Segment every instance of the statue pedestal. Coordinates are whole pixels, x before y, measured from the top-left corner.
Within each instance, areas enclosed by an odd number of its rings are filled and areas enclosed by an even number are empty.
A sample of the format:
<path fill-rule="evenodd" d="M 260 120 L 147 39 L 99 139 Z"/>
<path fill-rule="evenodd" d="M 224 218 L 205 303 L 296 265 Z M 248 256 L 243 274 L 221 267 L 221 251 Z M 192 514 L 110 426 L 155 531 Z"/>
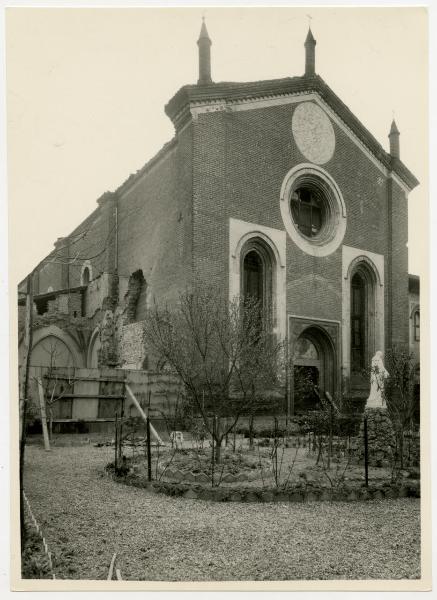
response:
<path fill-rule="evenodd" d="M 382 400 L 381 394 L 372 395 L 371 393 L 367 399 L 365 409 L 375 409 L 386 410 L 386 407 Z"/>
<path fill-rule="evenodd" d="M 367 417 L 368 449 L 369 465 L 378 467 L 382 466 L 386 467 L 390 467 L 393 461 L 396 446 L 396 442 L 393 427 L 386 408 L 380 406 L 374 407 L 367 405 L 364 412 L 357 442 L 357 457 L 360 463 L 364 461 L 364 417 Z"/>

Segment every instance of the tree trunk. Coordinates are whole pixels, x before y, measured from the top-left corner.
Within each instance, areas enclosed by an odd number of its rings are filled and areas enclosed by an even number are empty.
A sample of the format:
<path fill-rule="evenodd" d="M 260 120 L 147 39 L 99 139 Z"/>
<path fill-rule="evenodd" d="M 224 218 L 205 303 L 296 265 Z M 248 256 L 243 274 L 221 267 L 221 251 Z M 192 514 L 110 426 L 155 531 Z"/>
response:
<path fill-rule="evenodd" d="M 221 460 L 221 447 L 223 439 L 221 436 L 218 440 L 216 437 L 215 444 L 215 453 L 214 457 L 215 461 L 216 464 L 220 464 Z"/>
<path fill-rule="evenodd" d="M 253 446 L 253 426 L 254 418 L 253 414 L 251 414 L 249 420 L 249 447 L 252 448 Z"/>
<path fill-rule="evenodd" d="M 53 438 L 53 412 L 51 406 L 49 409 L 49 439 L 52 444 Z"/>
<path fill-rule="evenodd" d="M 404 470 L 404 432 L 402 428 L 400 429 L 399 438 L 399 443 L 400 461 L 400 469 Z"/>

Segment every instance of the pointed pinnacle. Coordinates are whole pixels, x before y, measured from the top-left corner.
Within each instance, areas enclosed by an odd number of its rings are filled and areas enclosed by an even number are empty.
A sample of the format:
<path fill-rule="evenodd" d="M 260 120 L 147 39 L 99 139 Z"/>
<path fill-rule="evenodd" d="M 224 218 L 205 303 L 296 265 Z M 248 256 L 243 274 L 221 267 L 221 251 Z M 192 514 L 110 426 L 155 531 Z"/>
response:
<path fill-rule="evenodd" d="M 305 41 L 305 45 L 310 44 L 316 44 L 316 41 L 312 34 L 311 27 L 309 27 L 308 33 Z"/>
<path fill-rule="evenodd" d="M 205 21 L 205 17 L 202 17 L 202 23 L 199 38 L 198 42 L 199 41 L 202 39 L 206 39 L 210 41 L 211 41 L 207 30 Z"/>
<path fill-rule="evenodd" d="M 393 119 L 390 130 L 390 135 L 395 134 L 400 134 L 400 133 L 397 127 L 395 120 Z"/>

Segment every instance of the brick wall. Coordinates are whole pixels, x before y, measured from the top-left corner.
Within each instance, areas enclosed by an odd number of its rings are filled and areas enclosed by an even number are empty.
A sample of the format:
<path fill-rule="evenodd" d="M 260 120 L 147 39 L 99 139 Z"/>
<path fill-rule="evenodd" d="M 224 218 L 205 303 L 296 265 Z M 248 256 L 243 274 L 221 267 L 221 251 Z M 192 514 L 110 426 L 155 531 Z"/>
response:
<path fill-rule="evenodd" d="M 92 276 L 96 279 L 102 272 L 113 272 L 113 255 L 115 242 L 114 217 L 112 210 L 109 206 L 104 205 L 102 208 L 98 208 L 63 240 L 59 241 L 53 252 L 48 256 L 38 272 L 37 283 L 33 293 L 46 293 L 51 286 L 54 291 L 61 289 L 76 287 L 81 285 L 81 273 L 85 259 L 91 258 Z"/>
<path fill-rule="evenodd" d="M 404 191 L 394 181 L 391 185 L 391 195 L 389 206 L 392 222 L 392 236 L 388 262 L 391 269 L 391 289 L 388 296 L 388 309 L 390 317 L 389 334 L 387 341 L 387 346 L 403 347 L 408 352 L 409 337 L 408 322 L 409 313 L 408 288 L 408 252 L 407 248 L 408 230 L 408 206 Z"/>
<path fill-rule="evenodd" d="M 136 322 L 125 325 L 122 327 L 121 338 L 119 346 L 120 360 L 120 366 L 133 369 L 138 368 L 136 369 L 147 368 L 144 363 L 146 356 L 144 340 L 144 330 L 142 322 Z"/>
<path fill-rule="evenodd" d="M 296 165 L 308 161 L 300 152 L 293 138 L 291 123 L 295 104 L 260 109 L 203 113 L 181 131 L 141 174 L 121 186 L 115 195 L 105 194 L 98 207 L 70 236 L 71 245 L 63 250 L 66 257 L 91 257 L 94 281 L 103 273 L 112 273 L 118 263 L 118 277 L 104 287 L 108 297 L 117 293 L 121 307 L 124 303 L 128 279 L 136 271 L 141 269 L 145 282 L 136 300 L 136 319 L 144 318 L 148 302 L 154 297 L 159 301 L 173 301 L 181 290 L 190 283 L 192 275 L 218 287 L 228 297 L 229 265 L 229 217 L 284 230 L 279 201 L 281 186 L 289 170 Z M 336 123 L 332 123 L 336 139 L 334 156 L 322 167 L 334 178 L 344 198 L 347 212 L 347 225 L 343 244 L 384 255 L 386 274 L 386 344 L 408 342 L 407 215 L 407 200 L 397 184 L 388 179 Z M 289 314 L 341 321 L 342 258 L 341 246 L 328 257 L 318 258 L 307 254 L 297 247 L 287 233 L 286 250 L 286 309 Z M 79 286 L 83 262 L 79 260 L 68 268 L 52 263 L 45 264 L 38 275 L 38 291 L 45 292 L 50 284 L 54 288 Z M 123 330 L 121 337 L 121 355 L 124 362 L 140 360 L 134 345 L 128 348 L 134 329 Z M 115 202 L 118 206 L 118 262 L 115 255 Z M 87 304 L 94 315 L 100 307 L 90 302 L 92 291 L 90 287 Z M 79 236 L 89 229 L 90 233 Z"/>
<path fill-rule="evenodd" d="M 126 278 L 141 268 L 146 284 L 144 291 L 139 297 L 138 314 L 144 314 L 147 293 L 152 294 L 159 300 L 171 300 L 178 296 L 179 290 L 187 285 L 191 267 L 191 132 L 189 126 L 170 146 L 162 158 L 143 176 L 128 189 L 121 192 L 119 204 L 119 275 Z"/>
<path fill-rule="evenodd" d="M 39 271 L 39 287 L 38 291 L 34 291 L 34 293 L 46 293 L 50 286 L 54 291 L 62 289 L 62 268 L 61 264 L 54 262 L 49 258 L 47 262 L 44 263 Z"/>
<path fill-rule="evenodd" d="M 108 270 L 108 254 L 115 243 L 114 217 L 111 202 L 103 204 L 95 209 L 91 215 L 70 234 L 70 238 L 73 240 L 70 246 L 70 256 L 74 258 L 78 255 L 79 259 L 70 264 L 69 269 L 69 281 L 70 287 L 81 286 L 81 274 L 83 265 L 86 259 L 90 259 L 93 280 L 104 272 L 113 272 L 113 265 Z"/>
<path fill-rule="evenodd" d="M 110 294 L 110 279 L 108 274 L 103 274 L 95 278 L 89 283 L 85 292 L 85 308 L 87 317 L 91 317 L 101 308 L 105 298 Z"/>
<path fill-rule="evenodd" d="M 77 317 L 81 317 L 82 315 L 83 304 L 82 293 L 75 293 L 69 295 L 69 311 L 70 315 Z"/>
<path fill-rule="evenodd" d="M 281 185 L 288 171 L 294 166 L 307 161 L 297 148 L 292 134 L 291 123 L 294 105 L 282 106 L 228 113 L 218 112 L 199 115 L 194 127 L 194 183 L 193 254 L 198 275 L 207 281 L 218 283 L 227 293 L 229 256 L 228 225 L 230 217 L 284 230 L 279 203 Z M 345 200 L 348 218 L 346 232 L 342 243 L 386 255 L 388 224 L 386 182 L 383 174 L 334 122 L 336 141 L 334 156 L 323 167 L 336 181 Z M 341 320 L 341 248 L 327 257 L 319 258 L 308 255 L 298 248 L 287 234 L 287 312 L 292 314 Z M 399 244 L 404 233 L 403 229 L 399 234 Z"/>

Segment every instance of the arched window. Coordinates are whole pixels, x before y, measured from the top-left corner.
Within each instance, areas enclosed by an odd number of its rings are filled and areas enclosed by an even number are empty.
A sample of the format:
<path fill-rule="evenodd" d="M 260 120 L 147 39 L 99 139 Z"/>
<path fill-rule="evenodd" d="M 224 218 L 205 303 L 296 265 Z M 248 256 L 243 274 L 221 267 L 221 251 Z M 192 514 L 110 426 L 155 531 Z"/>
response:
<path fill-rule="evenodd" d="M 372 268 L 365 261 L 361 261 L 357 265 L 353 272 L 351 279 L 350 302 L 350 351 L 351 375 L 363 376 L 363 369 L 370 366 L 371 359 L 377 349 L 375 346 L 376 314 L 376 309 L 375 290 L 377 281 L 375 273 Z"/>
<path fill-rule="evenodd" d="M 275 260 L 271 250 L 264 241 L 258 238 L 251 238 L 245 245 L 241 253 L 241 290 L 243 299 L 252 300 L 256 301 L 259 307 L 263 312 L 264 319 L 272 320 L 273 316 L 273 286 L 275 267 Z"/>
<path fill-rule="evenodd" d="M 88 267 L 85 267 L 82 274 L 82 285 L 88 285 L 90 281 L 90 272 Z"/>
<path fill-rule="evenodd" d="M 365 367 L 365 282 L 363 278 L 360 274 L 356 273 L 352 278 L 351 287 L 351 363 L 352 371 L 359 371 Z"/>
<path fill-rule="evenodd" d="M 261 257 L 256 250 L 251 250 L 244 258 L 244 284 L 243 282 L 244 290 L 244 297 L 252 299 L 258 302 L 262 308 L 264 298 L 263 281 L 263 266 Z"/>
<path fill-rule="evenodd" d="M 414 340 L 416 341 L 420 341 L 420 312 L 421 311 L 417 310 L 414 314 L 413 320 L 414 334 Z"/>

